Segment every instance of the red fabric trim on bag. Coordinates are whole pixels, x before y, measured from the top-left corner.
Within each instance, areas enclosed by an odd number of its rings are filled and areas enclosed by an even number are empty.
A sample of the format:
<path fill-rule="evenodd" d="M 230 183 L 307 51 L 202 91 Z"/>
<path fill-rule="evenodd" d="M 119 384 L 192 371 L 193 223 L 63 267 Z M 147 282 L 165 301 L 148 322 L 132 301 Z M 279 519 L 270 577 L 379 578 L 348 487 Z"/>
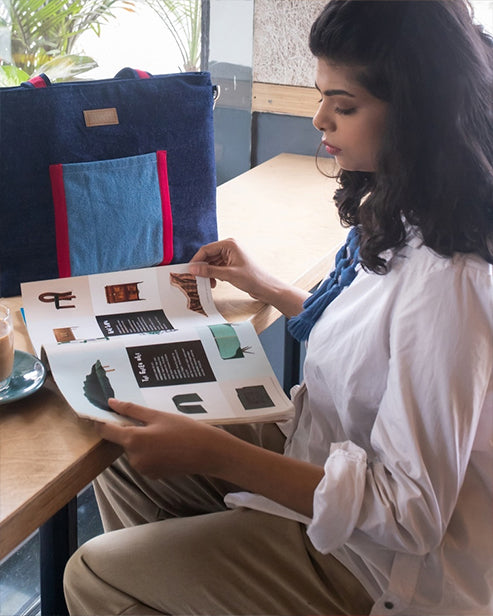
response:
<path fill-rule="evenodd" d="M 135 69 L 135 71 L 141 80 L 142 79 L 148 79 L 150 78 L 150 74 L 148 72 L 137 69 Z"/>
<path fill-rule="evenodd" d="M 157 167 L 159 182 L 161 198 L 163 225 L 163 260 L 160 265 L 170 264 L 173 257 L 173 224 L 171 204 L 170 200 L 167 167 L 167 151 L 156 151 Z"/>
<path fill-rule="evenodd" d="M 30 83 L 36 88 L 46 88 L 47 84 L 43 78 L 44 77 L 38 76 L 32 77 L 34 78 L 29 79 L 29 83 Z"/>
<path fill-rule="evenodd" d="M 51 182 L 54 207 L 56 240 L 57 258 L 59 273 L 60 278 L 71 277 L 70 252 L 66 198 L 63 177 L 63 167 L 60 163 L 54 165 L 50 165 L 49 170 Z"/>

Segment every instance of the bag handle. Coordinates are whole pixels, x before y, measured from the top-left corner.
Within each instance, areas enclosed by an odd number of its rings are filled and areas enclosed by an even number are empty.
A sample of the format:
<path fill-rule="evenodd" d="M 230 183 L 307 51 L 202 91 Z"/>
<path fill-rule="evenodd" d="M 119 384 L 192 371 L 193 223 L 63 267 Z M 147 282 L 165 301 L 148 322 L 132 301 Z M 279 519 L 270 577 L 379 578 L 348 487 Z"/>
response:
<path fill-rule="evenodd" d="M 147 79 L 153 76 L 148 72 L 137 69 L 133 69 L 129 67 L 125 67 L 118 72 L 113 79 Z M 31 78 L 27 81 L 19 85 L 30 88 L 45 88 L 52 85 L 51 81 L 45 73 L 40 74 Z"/>
<path fill-rule="evenodd" d="M 44 72 L 39 75 L 33 77 L 26 81 L 20 84 L 21 87 L 34 88 L 44 88 L 48 87 L 52 85 L 50 80 Z"/>
<path fill-rule="evenodd" d="M 125 67 L 118 72 L 113 79 L 147 79 L 152 77 L 151 73 L 141 70 L 137 69 L 133 69 L 129 67 Z"/>

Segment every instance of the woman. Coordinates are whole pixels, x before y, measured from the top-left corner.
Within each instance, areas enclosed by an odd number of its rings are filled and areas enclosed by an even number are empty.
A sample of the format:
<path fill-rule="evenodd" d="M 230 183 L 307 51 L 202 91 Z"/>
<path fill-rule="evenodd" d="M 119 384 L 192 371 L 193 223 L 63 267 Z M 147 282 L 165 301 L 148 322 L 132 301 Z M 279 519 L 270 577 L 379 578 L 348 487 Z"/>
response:
<path fill-rule="evenodd" d="M 205 246 L 193 258 L 194 273 L 228 281 L 291 317 L 290 328 L 299 339 L 308 339 L 304 383 L 294 391 L 295 418 L 291 426 L 242 426 L 228 431 L 112 399 L 112 408 L 143 423 L 135 428 L 101 424 L 100 435 L 124 446 L 126 454 L 97 480 L 97 494 L 106 530 L 116 530 L 90 541 L 74 555 L 66 571 L 66 595 L 71 614 L 413 614 L 490 614 L 493 610 L 493 540 L 490 523 L 493 502 L 492 453 L 493 382 L 493 227 L 492 62 L 490 40 L 473 24 L 464 0 L 392 1 L 331 0 L 313 25 L 309 45 L 317 60 L 316 83 L 322 99 L 313 121 L 325 146 L 341 167 L 336 202 L 342 221 L 352 228 L 334 271 L 311 298 L 262 272 L 232 239 Z"/>

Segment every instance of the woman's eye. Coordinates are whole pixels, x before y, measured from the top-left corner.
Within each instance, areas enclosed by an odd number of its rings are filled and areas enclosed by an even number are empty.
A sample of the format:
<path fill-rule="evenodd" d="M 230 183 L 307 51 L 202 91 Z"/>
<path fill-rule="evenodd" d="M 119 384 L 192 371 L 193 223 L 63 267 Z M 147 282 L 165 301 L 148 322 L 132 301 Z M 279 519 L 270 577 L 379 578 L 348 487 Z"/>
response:
<path fill-rule="evenodd" d="M 356 112 L 356 108 L 355 107 L 351 108 L 344 108 L 336 107 L 334 112 L 343 115 L 351 115 L 355 113 Z"/>

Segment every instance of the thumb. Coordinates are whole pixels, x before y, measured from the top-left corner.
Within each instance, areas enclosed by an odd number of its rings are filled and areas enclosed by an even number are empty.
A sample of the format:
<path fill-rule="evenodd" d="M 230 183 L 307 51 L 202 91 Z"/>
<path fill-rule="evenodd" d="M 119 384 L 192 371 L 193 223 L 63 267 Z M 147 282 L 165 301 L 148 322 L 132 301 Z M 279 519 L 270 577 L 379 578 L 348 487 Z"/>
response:
<path fill-rule="evenodd" d="M 209 278 L 213 277 L 211 273 L 212 267 L 208 263 L 204 262 L 196 261 L 198 262 L 189 262 L 189 270 L 191 274 L 200 277 Z"/>
<path fill-rule="evenodd" d="M 213 266 L 203 262 L 199 262 L 195 263 L 189 263 L 189 270 L 191 274 L 198 277 L 209 278 L 212 288 L 216 287 L 216 280 L 227 280 L 224 276 L 224 267 Z"/>
<path fill-rule="evenodd" d="M 123 401 L 113 398 L 108 398 L 108 404 L 112 410 L 119 414 L 136 420 L 145 424 L 152 421 L 158 411 L 130 402 Z"/>
<path fill-rule="evenodd" d="M 193 276 L 200 276 L 203 278 L 217 278 L 222 281 L 221 277 L 224 273 L 224 266 L 211 265 L 210 263 L 205 263 L 205 261 L 198 261 L 192 262 L 192 260 L 189 264 L 189 268 L 190 272 Z"/>
<path fill-rule="evenodd" d="M 96 422 L 95 427 L 97 432 L 102 438 L 122 446 L 125 448 L 129 431 L 134 428 L 144 425 L 151 421 L 156 411 L 129 402 L 125 402 L 112 398 L 108 399 L 109 406 L 120 415 L 135 420 L 129 425 L 122 425 L 112 422 Z"/>

